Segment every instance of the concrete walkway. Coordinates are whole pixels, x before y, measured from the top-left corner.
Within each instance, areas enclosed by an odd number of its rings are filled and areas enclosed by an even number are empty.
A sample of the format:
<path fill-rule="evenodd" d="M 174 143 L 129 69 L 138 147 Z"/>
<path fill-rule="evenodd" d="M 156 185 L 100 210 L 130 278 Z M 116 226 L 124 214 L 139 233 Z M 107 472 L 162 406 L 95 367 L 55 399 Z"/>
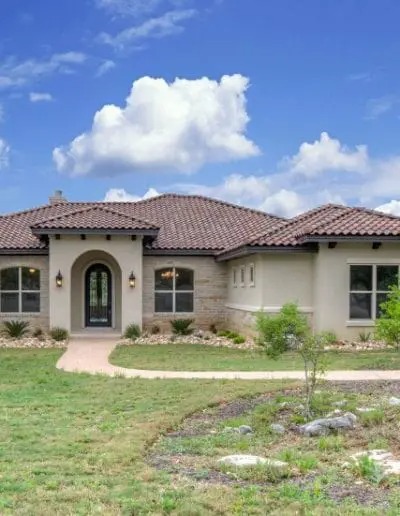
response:
<path fill-rule="evenodd" d="M 84 338 L 75 338 L 71 340 L 66 351 L 57 363 L 56 368 L 69 372 L 79 372 L 93 374 L 104 374 L 110 376 L 136 377 L 150 379 L 231 379 L 254 380 L 289 379 L 303 379 L 305 374 L 301 371 L 269 371 L 253 372 L 211 371 L 204 372 L 184 371 L 166 371 L 131 369 L 115 366 L 109 363 L 108 358 L 110 354 L 117 345 L 117 339 L 108 337 L 86 337 Z M 400 370 L 361 370 L 359 371 L 328 371 L 324 378 L 331 381 L 394 380 L 400 380 Z"/>

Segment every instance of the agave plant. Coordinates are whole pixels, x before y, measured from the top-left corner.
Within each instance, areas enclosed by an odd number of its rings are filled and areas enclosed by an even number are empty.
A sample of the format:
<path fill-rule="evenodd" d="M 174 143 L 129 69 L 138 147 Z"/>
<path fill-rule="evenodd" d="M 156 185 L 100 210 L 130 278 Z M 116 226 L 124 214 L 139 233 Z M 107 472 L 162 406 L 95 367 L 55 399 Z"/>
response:
<path fill-rule="evenodd" d="M 140 337 L 141 333 L 140 327 L 136 324 L 134 323 L 130 323 L 126 328 L 123 335 L 124 337 L 125 338 L 133 341 Z"/>
<path fill-rule="evenodd" d="M 2 332 L 6 337 L 11 338 L 20 339 L 26 335 L 29 331 L 29 321 L 12 320 L 10 321 L 4 321 L 3 326 Z"/>
<path fill-rule="evenodd" d="M 54 327 L 50 329 L 49 334 L 52 339 L 57 342 L 67 340 L 69 336 L 68 330 L 64 328 L 58 327 Z"/>
<path fill-rule="evenodd" d="M 194 321 L 193 319 L 175 319 L 170 321 L 172 328 L 173 333 L 177 335 L 188 335 L 192 333 L 194 329 L 190 327 L 191 325 Z"/>

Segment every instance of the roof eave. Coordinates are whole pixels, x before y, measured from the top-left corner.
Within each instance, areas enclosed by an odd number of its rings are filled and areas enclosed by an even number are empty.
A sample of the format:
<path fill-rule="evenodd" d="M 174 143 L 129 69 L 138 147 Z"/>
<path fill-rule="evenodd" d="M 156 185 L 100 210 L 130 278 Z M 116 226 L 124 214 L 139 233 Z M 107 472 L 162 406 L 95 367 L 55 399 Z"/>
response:
<path fill-rule="evenodd" d="M 22 248 L 18 249 L 8 248 L 0 248 L 0 255 L 46 255 L 50 254 L 48 248 Z"/>
<path fill-rule="evenodd" d="M 171 256 L 210 256 L 215 257 L 215 255 L 218 250 L 206 249 L 158 249 L 144 248 L 143 254 L 147 256 L 160 256 L 164 255 Z"/>
<path fill-rule="evenodd" d="M 159 232 L 159 229 L 102 229 L 76 228 L 53 228 L 49 229 L 41 228 L 31 228 L 32 233 L 36 236 L 43 236 L 59 234 L 64 234 L 65 235 L 69 234 L 102 235 L 134 235 L 153 236 L 157 236 Z"/>
<path fill-rule="evenodd" d="M 232 259 L 255 254 L 260 253 L 286 253 L 295 254 L 314 253 L 318 252 L 318 247 L 310 245 L 304 246 L 303 244 L 298 246 L 244 246 L 222 254 L 216 257 L 216 261 L 226 261 Z"/>
<path fill-rule="evenodd" d="M 301 239 L 305 243 L 324 243 L 332 241 L 340 242 L 341 241 L 345 242 L 352 241 L 370 242 L 379 241 L 400 241 L 400 236 L 390 235 L 322 235 L 317 235 L 313 236 L 306 236 Z"/>

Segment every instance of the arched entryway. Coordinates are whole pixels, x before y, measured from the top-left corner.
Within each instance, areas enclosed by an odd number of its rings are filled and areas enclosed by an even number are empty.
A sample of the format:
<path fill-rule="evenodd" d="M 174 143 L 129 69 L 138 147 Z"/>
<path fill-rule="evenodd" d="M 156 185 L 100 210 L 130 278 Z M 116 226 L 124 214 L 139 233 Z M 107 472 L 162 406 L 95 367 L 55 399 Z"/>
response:
<path fill-rule="evenodd" d="M 103 263 L 94 263 L 86 270 L 85 277 L 85 323 L 86 327 L 111 327 L 113 310 L 112 302 L 113 298 L 112 287 L 112 276 L 109 267 Z"/>

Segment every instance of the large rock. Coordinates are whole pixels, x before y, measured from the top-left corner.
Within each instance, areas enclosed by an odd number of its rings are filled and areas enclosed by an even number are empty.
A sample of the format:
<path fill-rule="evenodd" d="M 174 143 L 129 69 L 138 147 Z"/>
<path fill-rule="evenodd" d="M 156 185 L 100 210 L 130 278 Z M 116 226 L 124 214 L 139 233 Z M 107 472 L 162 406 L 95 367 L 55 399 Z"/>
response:
<path fill-rule="evenodd" d="M 282 425 L 278 423 L 271 423 L 269 427 L 271 432 L 275 434 L 279 434 L 281 435 L 285 433 L 285 427 Z"/>
<path fill-rule="evenodd" d="M 324 418 L 318 419 L 305 424 L 300 427 L 300 432 L 309 437 L 316 436 L 320 436 L 327 435 L 333 430 L 338 430 L 340 429 L 345 430 L 353 428 L 358 418 L 352 413 L 348 412 L 341 416 Z"/>
<path fill-rule="evenodd" d="M 396 406 L 400 406 L 400 398 L 399 398 L 392 396 L 388 401 L 389 405 Z"/>
<path fill-rule="evenodd" d="M 253 433 L 253 430 L 251 426 L 245 425 L 241 425 L 238 427 L 238 431 L 239 433 L 244 435 Z"/>
<path fill-rule="evenodd" d="M 239 467 L 252 466 L 260 465 L 260 464 L 269 466 L 277 468 L 285 468 L 289 465 L 285 462 L 273 459 L 269 459 L 258 456 L 253 455 L 239 454 L 232 455 L 226 456 L 218 460 L 218 464 L 224 464 L 231 465 Z"/>
<path fill-rule="evenodd" d="M 352 460 L 357 460 L 363 456 L 367 456 L 377 462 L 382 468 L 385 474 L 400 475 L 400 460 L 395 459 L 392 453 L 386 450 L 380 449 L 376 449 L 372 450 L 359 452 L 351 456 Z"/>

